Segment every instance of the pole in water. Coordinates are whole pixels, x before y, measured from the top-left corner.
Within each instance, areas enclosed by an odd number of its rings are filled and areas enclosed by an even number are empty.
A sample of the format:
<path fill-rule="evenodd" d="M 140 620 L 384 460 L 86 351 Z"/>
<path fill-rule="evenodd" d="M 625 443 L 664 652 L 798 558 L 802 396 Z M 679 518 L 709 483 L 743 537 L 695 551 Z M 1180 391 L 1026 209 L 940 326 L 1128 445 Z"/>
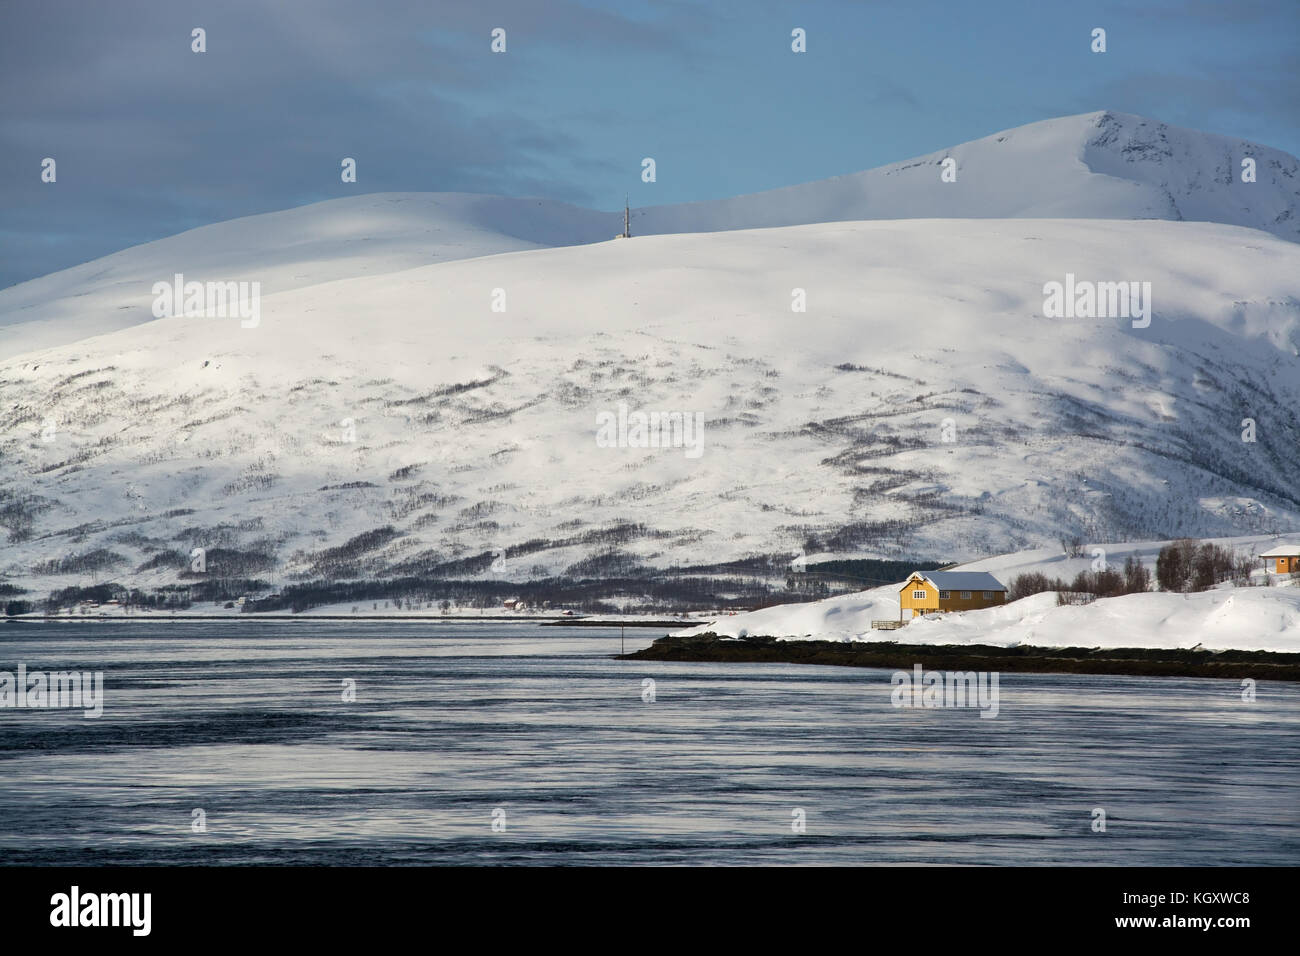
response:
<path fill-rule="evenodd" d="M 621 657 L 625 652 L 624 641 L 624 625 L 620 624 L 620 653 Z"/>

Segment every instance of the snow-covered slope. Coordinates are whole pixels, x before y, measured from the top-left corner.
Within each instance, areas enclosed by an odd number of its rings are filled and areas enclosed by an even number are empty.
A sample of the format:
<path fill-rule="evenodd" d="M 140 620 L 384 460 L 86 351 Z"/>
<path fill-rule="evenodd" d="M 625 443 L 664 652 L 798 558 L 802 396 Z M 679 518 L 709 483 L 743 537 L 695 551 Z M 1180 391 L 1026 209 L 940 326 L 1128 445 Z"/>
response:
<path fill-rule="evenodd" d="M 789 640 L 884 641 L 936 645 L 990 644 L 995 646 L 1187 648 L 1300 651 L 1300 589 L 1275 576 L 1276 587 L 1219 588 L 1196 594 L 1145 593 L 1100 600 L 1085 606 L 1057 606 L 1055 592 L 1041 593 L 999 607 L 912 620 L 902 630 L 872 630 L 872 620 L 899 620 L 898 585 L 892 585 L 816 602 L 775 606 L 748 613 L 733 615 L 675 633 L 684 635 L 712 633 L 727 637 L 766 636 Z M 1009 586 L 1017 575 L 1035 571 L 1068 581 L 1093 565 L 1092 547 L 1102 547 L 1107 561 L 1118 567 L 1132 554 L 1154 572 L 1155 557 L 1164 541 L 1089 545 L 1087 558 L 1067 558 L 1057 549 L 1040 549 L 993 557 L 961 566 L 961 570 L 987 570 Z M 1272 537 L 1248 536 L 1216 540 L 1216 544 L 1242 554 L 1255 555 L 1275 542 Z"/>
<path fill-rule="evenodd" d="M 632 232 L 666 233 L 774 226 L 842 220 L 929 218 L 1035 218 L 1156 219 L 1218 222 L 1260 229 L 1291 241 L 1300 241 L 1300 163 L 1289 154 L 1257 144 L 1168 125 L 1154 120 L 1110 110 L 1041 121 L 892 165 L 822 181 L 731 199 L 636 210 Z M 941 163 L 949 157 L 956 161 L 956 182 L 941 182 Z M 1256 182 L 1243 183 L 1241 162 L 1248 157 L 1255 160 Z"/>
<path fill-rule="evenodd" d="M 264 295 L 260 326 L 242 329 L 237 319 L 173 317 L 0 363 L 0 523 L 7 531 L 0 572 L 27 581 L 46 563 L 99 551 L 101 576 L 172 579 L 191 546 L 239 551 L 284 574 L 357 576 L 438 573 L 454 561 L 502 552 L 501 566 L 470 562 L 457 570 L 522 578 L 558 571 L 615 548 L 609 562 L 667 567 L 784 551 L 964 559 L 1044 544 L 1071 530 L 1097 541 L 1185 533 L 1220 535 L 1300 526 L 1295 476 L 1300 466 L 1300 247 L 1254 230 L 1213 224 L 1067 220 L 917 220 L 826 224 L 701 235 L 655 236 L 454 261 Z M 1155 312 L 1148 329 L 1121 318 L 1053 320 L 1042 316 L 1043 284 L 1071 273 L 1091 279 L 1150 281 Z M 703 417 L 702 454 L 679 448 L 601 447 L 596 417 L 620 406 Z M 49 584 L 87 583 L 89 575 L 42 569 Z M 807 290 L 808 312 L 791 312 L 793 288 Z M 1257 442 L 1241 441 L 1245 417 L 1257 420 Z M 492 311 L 494 289 L 506 291 L 506 312 Z"/>
<path fill-rule="evenodd" d="M 705 232 L 839 221 L 932 218 L 1026 218 L 1163 219 L 1219 222 L 1260 229 L 1292 241 L 1300 240 L 1300 162 L 1279 150 L 1121 113 L 1104 111 L 1038 122 L 893 165 L 813 183 L 723 200 L 635 209 L 633 235 Z M 340 279 L 390 273 L 426 264 L 539 247 L 601 242 L 621 231 L 622 213 L 601 213 L 551 201 L 444 193 L 365 195 L 206 226 L 0 291 L 0 358 L 87 338 L 151 320 L 152 285 L 179 272 L 198 281 L 260 281 L 265 295 Z M 1257 183 L 1241 183 L 1240 162 L 1248 156 L 1257 161 Z M 940 163 L 949 156 L 958 163 L 956 182 L 941 182 Z M 633 202 L 652 203 L 655 188 L 647 184 Z"/>
<path fill-rule="evenodd" d="M 374 193 L 218 223 L 129 249 L 0 291 L 0 358 L 66 343 L 152 321 L 153 284 L 181 273 L 190 281 L 259 281 L 265 295 L 358 276 L 388 274 L 428 264 L 522 250 L 605 240 L 618 231 L 611 215 L 551 201 L 450 193 Z"/>

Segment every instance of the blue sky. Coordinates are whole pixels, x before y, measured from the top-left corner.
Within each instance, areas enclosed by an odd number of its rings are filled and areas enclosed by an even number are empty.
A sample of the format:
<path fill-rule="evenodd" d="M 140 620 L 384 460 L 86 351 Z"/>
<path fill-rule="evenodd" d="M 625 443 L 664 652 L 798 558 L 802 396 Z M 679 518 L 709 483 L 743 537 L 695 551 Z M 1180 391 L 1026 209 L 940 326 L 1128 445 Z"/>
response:
<path fill-rule="evenodd" d="M 542 196 L 599 208 L 668 203 L 736 195 L 871 168 L 1038 120 L 1107 108 L 1255 141 L 1300 155 L 1300 0 L 1152 0 L 1138 4 L 1047 0 L 978 3 L 875 0 L 871 2 L 481 0 L 261 1 L 8 0 L 0 8 L 0 287 L 203 224 L 361 192 L 447 190 Z M 338 164 L 345 155 L 358 160 L 358 183 L 342 184 Z M 207 30 L 207 53 L 192 53 L 189 34 L 196 25 Z M 1088 49 L 1094 26 L 1108 30 L 1105 55 Z M 505 55 L 488 49 L 494 26 L 508 31 Z M 41 159 L 57 159 L 57 183 L 40 182 Z M 807 53 L 790 52 L 792 28 L 807 30 Z M 657 183 L 640 182 L 644 156 L 657 160 Z"/>

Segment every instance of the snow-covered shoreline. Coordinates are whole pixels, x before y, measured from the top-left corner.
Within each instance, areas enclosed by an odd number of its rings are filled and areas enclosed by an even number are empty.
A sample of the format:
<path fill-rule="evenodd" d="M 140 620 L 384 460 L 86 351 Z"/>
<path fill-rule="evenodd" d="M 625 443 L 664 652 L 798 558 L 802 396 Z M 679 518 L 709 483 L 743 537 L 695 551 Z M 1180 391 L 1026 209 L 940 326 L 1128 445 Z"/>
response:
<path fill-rule="evenodd" d="M 893 631 L 871 630 L 870 623 L 880 606 L 862 600 L 841 610 L 838 627 L 818 629 L 791 622 L 820 612 L 810 605 L 768 615 L 758 612 L 672 633 L 674 637 L 713 633 L 723 637 L 774 637 L 782 641 L 823 640 L 847 642 L 896 641 L 901 643 L 950 646 L 978 644 L 1000 646 L 1246 650 L 1300 652 L 1300 588 L 1248 588 L 1215 590 L 1193 594 L 1147 593 L 1100 599 L 1089 605 L 1057 606 L 1055 591 L 1037 594 L 1002 607 L 926 617 Z"/>
<path fill-rule="evenodd" d="M 850 642 L 893 641 L 906 644 L 1065 647 L 1123 647 L 1300 652 L 1300 589 L 1284 576 L 1267 579 L 1258 571 L 1253 582 L 1272 586 L 1233 587 L 1227 583 L 1204 592 L 1184 594 L 1157 591 L 1098 599 L 1091 604 L 1058 606 L 1056 591 L 1043 592 L 998 607 L 918 618 L 895 630 L 872 629 L 872 621 L 899 621 L 898 585 L 890 585 L 810 603 L 779 605 L 673 632 L 672 636 L 695 636 L 711 633 L 723 638 L 770 637 L 785 641 L 810 640 Z M 1053 549 L 1037 549 L 970 562 L 960 569 L 990 571 L 1008 586 L 1019 573 L 1038 572 L 1068 580 L 1094 563 L 1095 557 L 1070 558 Z M 1084 553 L 1103 552 L 1112 567 L 1120 565 L 1131 555 L 1153 570 L 1162 541 L 1086 546 Z M 1215 541 L 1228 548 L 1255 553 L 1276 540 L 1271 536 L 1246 536 Z"/>

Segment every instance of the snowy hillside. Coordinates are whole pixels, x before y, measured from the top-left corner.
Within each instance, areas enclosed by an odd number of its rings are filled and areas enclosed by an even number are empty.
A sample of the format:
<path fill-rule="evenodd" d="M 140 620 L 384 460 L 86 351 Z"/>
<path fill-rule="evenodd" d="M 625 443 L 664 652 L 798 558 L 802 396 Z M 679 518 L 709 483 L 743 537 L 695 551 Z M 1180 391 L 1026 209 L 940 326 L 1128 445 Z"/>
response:
<path fill-rule="evenodd" d="M 933 218 L 1065 218 L 1211 221 L 1260 229 L 1292 241 L 1300 241 L 1300 162 L 1279 150 L 1105 110 L 1043 121 L 877 169 L 762 193 L 700 203 L 654 206 L 654 185 L 642 184 L 632 197 L 634 236 L 743 229 L 840 221 Z M 0 359 L 113 331 L 150 320 L 151 286 L 178 273 L 199 281 L 257 280 L 265 295 L 358 276 L 388 274 L 427 264 L 534 248 L 605 241 L 622 230 L 622 213 L 601 213 L 551 201 L 444 193 L 368 194 L 217 224 L 130 249 L 0 291 Z M 1242 184 L 1239 165 L 1246 156 L 1256 159 L 1257 183 Z M 949 156 L 957 162 L 955 183 L 940 182 L 941 162 Z"/>
<path fill-rule="evenodd" d="M 927 218 L 1040 218 L 1157 219 L 1218 222 L 1260 229 L 1291 241 L 1300 241 L 1300 161 L 1279 150 L 1119 112 L 1101 111 L 1034 123 L 892 165 L 822 181 L 732 199 L 638 210 L 633 219 L 633 234 L 707 231 L 847 220 Z M 948 156 L 956 161 L 956 182 L 941 183 L 941 164 Z M 1241 182 L 1242 159 L 1255 159 L 1256 182 Z"/>
<path fill-rule="evenodd" d="M 550 201 L 448 193 L 379 193 L 323 202 L 299 208 L 218 223 L 122 251 L 91 262 L 0 291 L 0 358 L 74 341 L 151 321 L 152 285 L 179 272 L 199 281 L 257 280 L 263 294 L 289 291 L 339 279 L 392 273 L 432 263 L 529 249 L 601 241 L 621 230 L 612 216 Z"/>
<path fill-rule="evenodd" d="M 1240 227 L 1196 223 L 1065 220 L 916 220 L 825 224 L 702 235 L 654 236 L 461 260 L 263 294 L 260 326 L 242 329 L 237 319 L 171 317 L 0 363 L 0 524 L 6 533 L 0 575 L 52 587 L 100 580 L 175 581 L 193 547 L 220 549 L 229 574 L 356 577 L 473 574 L 516 578 L 723 561 L 758 553 L 814 553 L 966 559 L 1045 544 L 1072 530 L 1093 541 L 1193 533 L 1227 535 L 1300 527 L 1300 424 L 1300 245 Z M 1052 319 L 1043 317 L 1043 284 L 1072 275 L 1152 283 L 1153 316 L 1146 329 L 1124 318 Z M 597 418 L 620 407 L 702 416 L 700 448 L 602 447 Z M 807 291 L 807 313 L 790 311 L 794 288 Z M 1257 442 L 1242 442 L 1242 419 L 1257 420 Z M 496 289 L 505 291 L 506 312 L 493 312 Z"/>
<path fill-rule="evenodd" d="M 789 640 L 880 641 L 935 645 L 987 644 L 996 646 L 1193 648 L 1300 652 L 1300 591 L 1286 577 L 1272 577 L 1277 586 L 1237 588 L 1226 585 L 1193 595 L 1156 592 L 1101 599 L 1084 606 L 1057 606 L 1055 592 L 1041 593 L 995 608 L 914 619 L 901 630 L 872 630 L 872 620 L 899 620 L 898 584 L 816 602 L 773 606 L 757 611 L 720 617 L 713 621 L 674 633 L 681 635 L 715 634 L 726 637 L 766 636 Z M 1093 566 L 1093 549 L 1100 546 L 1110 567 L 1120 567 L 1131 554 L 1154 573 L 1156 556 L 1166 541 L 1092 544 L 1085 548 L 1086 557 L 1068 558 L 1057 548 L 1036 549 L 993 557 L 961 565 L 960 571 L 987 570 L 1009 587 L 1019 574 L 1038 572 L 1067 581 Z M 1222 548 L 1245 555 L 1255 555 L 1277 543 L 1273 536 L 1242 536 L 1214 540 Z"/>

